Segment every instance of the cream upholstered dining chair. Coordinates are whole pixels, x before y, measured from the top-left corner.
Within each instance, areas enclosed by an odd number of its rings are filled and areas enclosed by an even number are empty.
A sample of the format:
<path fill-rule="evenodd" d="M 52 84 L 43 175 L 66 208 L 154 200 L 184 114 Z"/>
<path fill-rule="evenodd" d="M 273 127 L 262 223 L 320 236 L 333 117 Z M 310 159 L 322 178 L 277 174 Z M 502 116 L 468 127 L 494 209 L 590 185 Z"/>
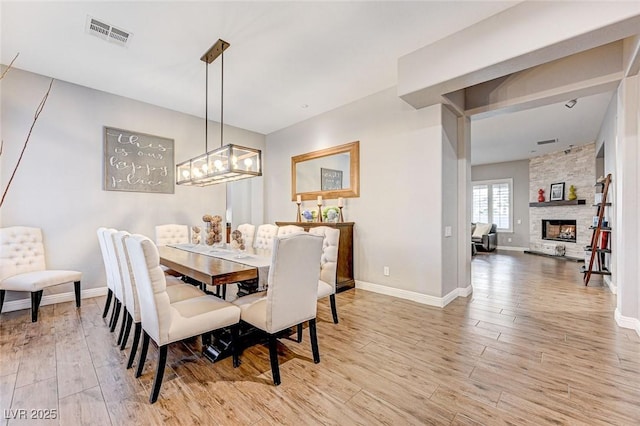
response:
<path fill-rule="evenodd" d="M 173 224 L 155 225 L 155 242 L 157 246 L 162 246 L 174 244 L 182 244 L 189 243 L 189 228 L 187 225 Z"/>
<path fill-rule="evenodd" d="M 114 304 L 109 323 L 110 332 L 114 332 L 119 319 L 122 306 L 125 302 L 124 297 L 124 290 L 121 278 L 118 272 L 117 257 L 115 250 L 115 246 L 113 242 L 113 235 L 118 232 L 115 228 L 98 228 L 98 237 L 101 238 L 101 247 L 106 256 L 104 256 L 107 279 L 107 283 L 111 282 L 114 300 Z"/>
<path fill-rule="evenodd" d="M 274 238 L 277 236 L 278 229 L 278 225 L 268 224 L 263 224 L 258 226 L 255 236 L 253 246 L 254 248 L 272 250 Z"/>
<path fill-rule="evenodd" d="M 255 226 L 249 223 L 239 224 L 237 229 L 240 231 L 244 240 L 245 247 L 253 247 L 254 236 L 256 228 Z"/>
<path fill-rule="evenodd" d="M 280 384 L 280 378 L 277 348 L 277 333 L 283 330 L 308 321 L 314 362 L 319 364 L 320 360 L 316 331 L 317 289 L 320 272 L 320 259 L 322 251 L 322 237 L 304 232 L 276 238 L 274 243 L 268 281 L 269 285 L 266 292 L 258 293 L 236 299 L 233 303 L 241 308 L 241 320 L 269 334 L 269 347 L 272 375 L 275 386 Z"/>
<path fill-rule="evenodd" d="M 114 290 L 115 286 L 110 265 L 109 255 L 106 248 L 104 240 L 104 231 L 108 228 L 100 227 L 96 232 L 98 239 L 101 253 L 105 270 L 106 282 L 108 291 L 106 300 L 102 316 L 103 319 L 107 316 L 112 300 L 114 297 Z M 112 311 L 112 316 L 115 309 L 116 302 L 114 299 L 114 311 Z"/>
<path fill-rule="evenodd" d="M 338 254 L 340 235 L 340 230 L 335 228 L 323 226 L 309 228 L 309 233 L 322 236 L 323 238 L 323 248 L 321 260 L 321 266 L 320 279 L 318 285 L 318 299 L 329 296 L 333 319 L 333 322 L 337 324 L 338 320 L 335 296 L 336 290 L 337 268 Z"/>
<path fill-rule="evenodd" d="M 75 295 L 76 307 L 81 307 L 81 272 L 70 270 L 50 270 L 46 267 L 44 246 L 41 228 L 18 226 L 0 228 L 0 313 L 4 300 L 6 291 L 31 292 L 31 316 L 32 322 L 37 322 L 38 312 L 44 289 L 53 286 L 73 282 Z"/>
<path fill-rule="evenodd" d="M 234 366 L 238 365 L 237 349 L 236 344 L 240 314 L 239 308 L 214 296 L 203 293 L 201 296 L 187 299 L 180 302 L 170 303 L 165 276 L 160 267 L 157 246 L 149 239 L 138 234 L 125 239 L 125 243 L 130 259 L 138 295 L 142 327 L 144 336 L 136 378 L 140 376 L 146 357 L 150 338 L 154 340 L 159 348 L 158 363 L 149 402 L 154 403 L 157 399 L 160 391 L 167 357 L 168 344 L 195 336 L 209 333 L 214 330 L 231 326 L 233 362 Z"/>
<path fill-rule="evenodd" d="M 139 342 L 142 328 L 140 310 L 138 296 L 129 255 L 124 241 L 132 234 L 126 231 L 120 231 L 112 235 L 115 247 L 117 257 L 118 271 L 121 275 L 124 291 L 125 306 L 127 315 L 123 321 L 125 325 L 124 334 L 118 341 L 121 350 L 125 349 L 132 325 L 135 324 L 134 329 L 134 336 L 127 364 L 127 369 L 132 367 Z M 201 291 L 190 284 L 186 284 L 176 277 L 166 276 L 167 288 L 170 303 L 179 302 L 194 297 L 198 297 L 202 295 Z"/>
<path fill-rule="evenodd" d="M 286 225 L 278 227 L 277 234 L 278 237 L 281 237 L 293 234 L 304 232 L 304 228 L 296 225 Z"/>

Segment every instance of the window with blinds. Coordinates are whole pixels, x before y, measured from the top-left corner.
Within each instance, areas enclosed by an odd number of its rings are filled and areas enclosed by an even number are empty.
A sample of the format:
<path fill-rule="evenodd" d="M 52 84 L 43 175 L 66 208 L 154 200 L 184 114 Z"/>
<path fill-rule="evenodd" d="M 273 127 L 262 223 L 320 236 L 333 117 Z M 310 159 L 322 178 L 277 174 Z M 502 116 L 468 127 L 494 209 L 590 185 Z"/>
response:
<path fill-rule="evenodd" d="M 512 179 L 501 180 L 477 182 L 473 182 L 472 201 L 472 222 L 495 223 L 498 230 L 505 231 L 512 231 L 512 218 L 513 214 L 512 197 Z"/>

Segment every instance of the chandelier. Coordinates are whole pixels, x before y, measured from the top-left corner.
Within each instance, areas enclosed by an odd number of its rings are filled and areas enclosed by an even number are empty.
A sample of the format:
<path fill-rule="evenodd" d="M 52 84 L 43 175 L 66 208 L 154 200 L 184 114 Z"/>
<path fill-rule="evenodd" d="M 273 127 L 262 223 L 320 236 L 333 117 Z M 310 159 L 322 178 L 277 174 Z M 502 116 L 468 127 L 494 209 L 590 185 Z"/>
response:
<path fill-rule="evenodd" d="M 261 150 L 232 144 L 223 145 L 224 129 L 223 117 L 224 107 L 223 91 L 224 87 L 224 51 L 231 45 L 220 39 L 200 58 L 206 63 L 205 96 L 205 153 L 176 165 L 176 184 L 183 185 L 203 186 L 234 181 L 262 175 L 261 166 Z M 221 103 L 220 126 L 220 147 L 208 152 L 208 65 L 221 56 Z"/>

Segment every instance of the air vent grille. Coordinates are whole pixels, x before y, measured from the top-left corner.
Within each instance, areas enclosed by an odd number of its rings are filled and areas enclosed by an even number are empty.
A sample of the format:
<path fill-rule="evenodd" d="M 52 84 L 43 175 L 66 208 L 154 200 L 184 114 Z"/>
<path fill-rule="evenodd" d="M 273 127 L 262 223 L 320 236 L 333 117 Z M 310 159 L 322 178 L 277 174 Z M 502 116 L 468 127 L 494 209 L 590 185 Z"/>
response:
<path fill-rule="evenodd" d="M 115 27 L 102 21 L 89 16 L 87 16 L 86 32 L 99 38 L 125 47 L 133 34 L 129 32 Z"/>
<path fill-rule="evenodd" d="M 557 143 L 558 140 L 556 139 L 551 139 L 549 140 L 538 141 L 537 144 L 538 145 L 542 145 L 554 143 Z"/>

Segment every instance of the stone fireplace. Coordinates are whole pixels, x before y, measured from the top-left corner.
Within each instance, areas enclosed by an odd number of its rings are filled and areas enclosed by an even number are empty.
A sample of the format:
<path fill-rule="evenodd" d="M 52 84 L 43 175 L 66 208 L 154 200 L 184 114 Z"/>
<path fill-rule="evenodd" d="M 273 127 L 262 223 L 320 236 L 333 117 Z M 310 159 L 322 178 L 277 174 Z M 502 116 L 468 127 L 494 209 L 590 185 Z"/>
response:
<path fill-rule="evenodd" d="M 568 152 L 560 151 L 532 158 L 529 163 L 529 249 L 533 252 L 556 255 L 564 252 L 566 257 L 576 259 L 584 259 L 584 247 L 589 245 L 592 232 L 590 228 L 596 210 L 592 206 L 594 202 L 595 164 L 595 142 L 579 147 L 574 147 Z M 570 185 L 574 185 L 578 199 L 574 202 L 567 201 L 568 193 L 565 193 L 562 201 L 557 203 L 548 202 L 551 184 L 565 182 L 565 191 Z M 538 203 L 538 189 L 544 189 L 545 202 Z M 582 200 L 582 204 L 578 204 L 578 200 Z"/>
<path fill-rule="evenodd" d="M 576 220 L 568 220 L 560 219 L 556 220 L 552 219 L 542 219 L 541 229 L 542 231 L 542 239 L 547 240 L 576 243 L 577 239 Z"/>

